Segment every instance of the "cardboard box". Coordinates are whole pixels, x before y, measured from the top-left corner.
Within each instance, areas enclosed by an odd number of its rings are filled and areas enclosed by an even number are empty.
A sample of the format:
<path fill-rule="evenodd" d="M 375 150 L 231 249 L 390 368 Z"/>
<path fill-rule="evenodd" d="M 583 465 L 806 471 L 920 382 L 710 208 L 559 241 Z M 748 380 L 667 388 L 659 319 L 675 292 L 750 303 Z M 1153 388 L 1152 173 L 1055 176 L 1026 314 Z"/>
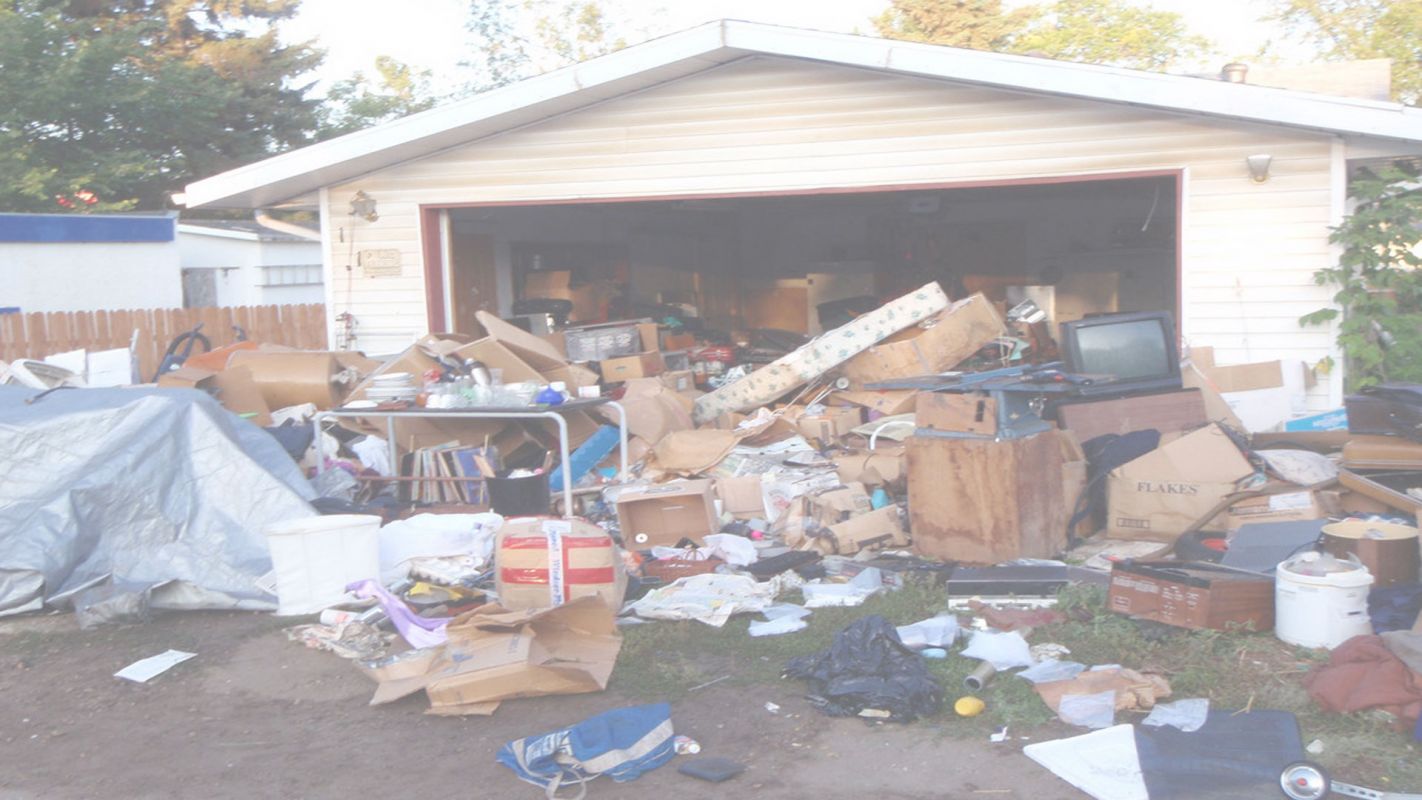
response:
<path fill-rule="evenodd" d="M 1328 515 L 1314 492 L 1298 491 L 1250 498 L 1235 504 L 1224 515 L 1224 530 L 1231 532 L 1246 524 L 1296 521 L 1321 519 Z"/>
<path fill-rule="evenodd" d="M 915 425 L 920 428 L 949 432 L 971 433 L 991 437 L 997 433 L 997 403 L 993 397 L 984 393 L 923 392 L 918 394 L 915 412 Z"/>
<path fill-rule="evenodd" d="M 1113 470 L 1107 476 L 1108 512 L 1106 532 L 1110 538 L 1170 542 L 1235 490 L 1237 482 L 1253 473 L 1253 468 L 1218 424 L 1211 424 Z"/>
<path fill-rule="evenodd" d="M 909 540 L 905 528 L 903 510 L 898 506 L 893 504 L 858 515 L 839 523 L 829 526 L 829 535 L 816 537 L 812 540 L 817 548 L 826 554 L 852 555 L 864 549 L 908 546 Z"/>
<path fill-rule="evenodd" d="M 900 482 L 906 475 L 906 450 L 901 444 L 863 451 L 838 454 L 833 457 L 839 479 L 844 482 L 858 481 L 873 487 Z"/>
<path fill-rule="evenodd" d="M 862 483 L 852 482 L 840 488 L 808 496 L 808 515 L 821 526 L 829 527 L 872 511 L 871 497 Z"/>
<path fill-rule="evenodd" d="M 834 442 L 850 433 L 863 422 L 863 410 L 856 406 L 848 407 L 827 407 L 825 414 L 815 416 L 801 415 L 796 418 L 796 428 L 803 437 L 813 444 L 820 442 Z"/>
<path fill-rule="evenodd" d="M 759 475 L 719 477 L 715 479 L 717 495 L 721 501 L 723 512 L 738 516 L 746 516 L 759 517 L 764 516 L 764 509 L 761 479 Z"/>
<path fill-rule="evenodd" d="M 1306 411 L 1306 391 L 1314 382 L 1312 372 L 1300 361 L 1275 361 L 1228 365 L 1217 365 L 1212 348 L 1196 347 L 1191 349 L 1191 361 L 1209 386 L 1218 393 L 1248 432 L 1281 430 L 1289 419 Z"/>
<path fill-rule="evenodd" d="M 338 406 L 351 387 L 338 383 L 339 364 L 330 352 L 240 350 L 233 353 L 228 361 L 228 367 L 243 366 L 250 370 L 251 376 L 269 408 L 276 409 L 310 403 L 323 410 Z"/>
<path fill-rule="evenodd" d="M 507 520 L 499 530 L 495 547 L 497 568 L 496 585 L 500 605 L 509 610 L 553 607 L 587 596 L 597 596 L 611 608 L 619 610 L 628 584 L 620 552 L 610 535 L 600 527 L 578 519 L 522 518 Z"/>
<path fill-rule="evenodd" d="M 260 426 L 271 425 L 270 412 L 248 369 L 240 366 L 217 372 L 184 365 L 159 377 L 156 383 L 158 387 L 196 389 L 210 394 L 229 411 L 241 415 Z"/>
<path fill-rule="evenodd" d="M 655 378 L 639 378 L 627 381 L 624 395 L 621 402 L 626 413 L 629 433 L 653 443 L 659 442 L 672 432 L 693 428 L 689 411 L 676 395 Z M 605 419 L 616 422 L 617 414 L 610 409 L 602 413 Z"/>
<path fill-rule="evenodd" d="M 604 360 L 599 364 L 603 380 L 607 382 L 618 382 L 636 378 L 654 377 L 665 371 L 665 365 L 660 352 L 646 352 L 635 355 Z"/>
<path fill-rule="evenodd" d="M 915 410 L 917 390 L 896 390 L 894 391 L 841 391 L 831 394 L 831 399 L 863 407 L 869 412 L 875 412 L 884 416 L 892 416 L 900 414 L 911 413 Z"/>
<path fill-rule="evenodd" d="M 601 361 L 613 358 L 660 350 L 656 324 L 627 321 L 564 329 L 563 334 L 565 350 L 569 360 L 576 362 Z"/>
<path fill-rule="evenodd" d="M 1218 565 L 1170 561 L 1154 562 L 1126 561 L 1116 563 L 1111 572 L 1108 607 L 1111 611 L 1136 618 L 1151 620 L 1184 628 L 1224 630 L 1246 625 L 1256 632 L 1272 630 L 1274 623 L 1274 577 Z"/>
<path fill-rule="evenodd" d="M 622 644 L 613 613 L 598 597 L 586 597 L 552 609 L 510 611 L 494 605 L 485 606 L 455 618 L 447 627 L 448 641 L 423 663 L 417 660 L 395 672 L 396 678 L 366 670 L 378 683 L 371 705 L 387 703 L 423 690 L 431 702 L 430 714 L 491 714 L 503 699 L 600 691 L 606 687 Z"/>
<path fill-rule="evenodd" d="M 645 549 L 657 546 L 674 546 L 685 537 L 700 544 L 704 536 L 719 531 L 713 496 L 714 482 L 706 479 L 676 481 L 626 490 L 618 496 L 615 504 L 624 545 L 630 549 Z"/>
<path fill-rule="evenodd" d="M 691 370 L 666 371 L 657 377 L 662 384 L 672 391 L 679 393 L 697 391 L 694 374 Z"/>
<path fill-rule="evenodd" d="M 900 332 L 872 346 L 845 362 L 841 373 L 850 380 L 852 389 L 863 389 L 865 384 L 897 378 L 905 378 L 940 373 L 951 369 L 1006 332 L 1003 320 L 991 302 L 980 293 L 954 303 L 922 324 Z"/>

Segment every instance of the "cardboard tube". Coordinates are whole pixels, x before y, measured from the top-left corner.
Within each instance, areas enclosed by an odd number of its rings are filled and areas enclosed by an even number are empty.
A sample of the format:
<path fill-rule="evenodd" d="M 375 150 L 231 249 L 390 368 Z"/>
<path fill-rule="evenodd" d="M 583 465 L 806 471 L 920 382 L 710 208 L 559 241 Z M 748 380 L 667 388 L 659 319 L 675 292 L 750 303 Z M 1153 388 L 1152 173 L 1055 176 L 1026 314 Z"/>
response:
<path fill-rule="evenodd" d="M 990 662 L 983 661 L 974 671 L 964 678 L 964 686 L 971 691 L 981 691 L 984 687 L 990 683 L 997 670 Z"/>

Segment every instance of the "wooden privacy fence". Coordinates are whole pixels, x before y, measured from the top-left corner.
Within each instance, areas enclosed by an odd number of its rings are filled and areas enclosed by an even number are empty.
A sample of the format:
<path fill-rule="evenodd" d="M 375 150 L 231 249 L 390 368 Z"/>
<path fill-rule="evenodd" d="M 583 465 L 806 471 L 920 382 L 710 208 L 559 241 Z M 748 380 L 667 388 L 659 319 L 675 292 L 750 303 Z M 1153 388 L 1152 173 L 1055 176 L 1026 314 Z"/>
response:
<path fill-rule="evenodd" d="M 37 359 L 72 350 L 104 350 L 129 347 L 133 342 L 142 380 L 151 380 L 169 343 L 176 336 L 202 323 L 202 332 L 215 348 L 237 341 L 237 325 L 250 341 L 307 349 L 328 349 L 324 304 L 258 306 L 65 312 L 45 312 L 0 314 L 0 360 Z"/>

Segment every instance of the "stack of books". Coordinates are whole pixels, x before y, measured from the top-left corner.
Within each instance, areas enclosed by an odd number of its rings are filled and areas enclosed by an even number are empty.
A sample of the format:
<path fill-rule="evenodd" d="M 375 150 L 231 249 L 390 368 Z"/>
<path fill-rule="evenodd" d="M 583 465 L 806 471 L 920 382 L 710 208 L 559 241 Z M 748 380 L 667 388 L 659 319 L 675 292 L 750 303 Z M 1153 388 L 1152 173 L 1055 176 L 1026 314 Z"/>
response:
<path fill-rule="evenodd" d="M 444 504 L 448 503 L 480 505 L 488 505 L 487 491 L 483 479 L 495 476 L 499 461 L 497 448 L 464 446 L 456 441 L 435 446 L 417 449 L 405 455 L 402 460 L 401 475 L 418 480 L 401 481 L 402 501 L 429 504 Z"/>

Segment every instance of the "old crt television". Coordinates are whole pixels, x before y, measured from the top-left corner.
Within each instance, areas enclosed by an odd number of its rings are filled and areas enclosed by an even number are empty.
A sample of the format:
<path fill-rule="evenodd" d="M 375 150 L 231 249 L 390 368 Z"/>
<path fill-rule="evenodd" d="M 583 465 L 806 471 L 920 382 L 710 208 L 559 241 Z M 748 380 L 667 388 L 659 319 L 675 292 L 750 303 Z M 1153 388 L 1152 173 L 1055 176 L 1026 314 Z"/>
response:
<path fill-rule="evenodd" d="M 1102 315 L 1064 323 L 1060 327 L 1060 346 L 1067 371 L 1077 374 L 1111 377 L 1100 380 L 1088 393 L 1109 392 L 1113 393 L 1164 391 L 1181 388 L 1180 360 L 1173 317 L 1169 312 L 1141 312 Z"/>

